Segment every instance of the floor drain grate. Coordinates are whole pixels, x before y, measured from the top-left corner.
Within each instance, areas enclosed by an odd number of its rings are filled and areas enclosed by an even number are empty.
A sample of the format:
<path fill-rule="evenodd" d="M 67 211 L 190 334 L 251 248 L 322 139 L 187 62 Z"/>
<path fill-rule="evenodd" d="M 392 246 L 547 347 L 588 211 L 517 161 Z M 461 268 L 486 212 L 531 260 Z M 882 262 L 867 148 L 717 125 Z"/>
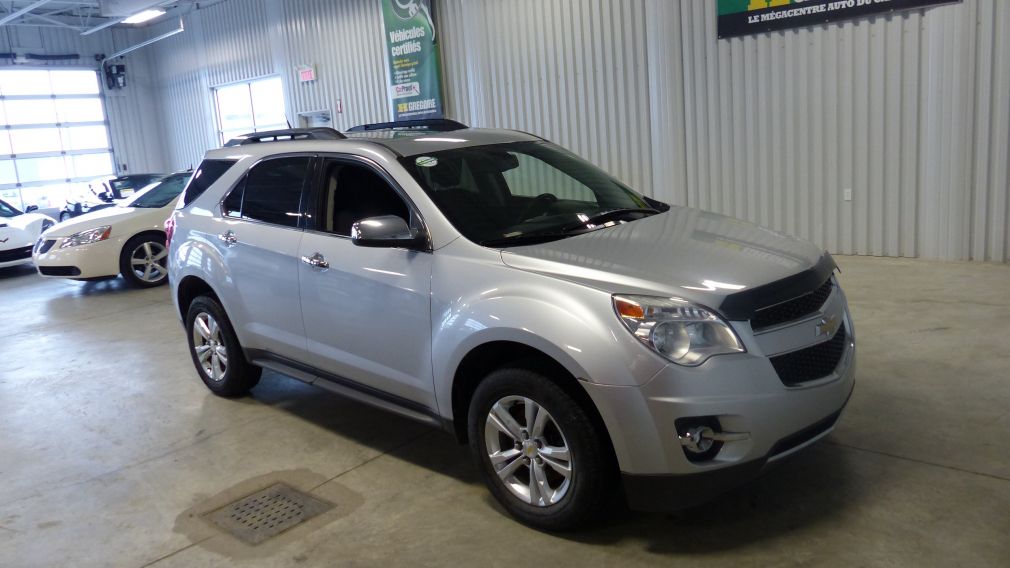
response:
<path fill-rule="evenodd" d="M 258 544 L 320 514 L 332 508 L 333 505 L 282 483 L 278 483 L 256 493 L 233 502 L 209 514 L 207 518 L 216 525 L 241 540 L 253 545 Z"/>

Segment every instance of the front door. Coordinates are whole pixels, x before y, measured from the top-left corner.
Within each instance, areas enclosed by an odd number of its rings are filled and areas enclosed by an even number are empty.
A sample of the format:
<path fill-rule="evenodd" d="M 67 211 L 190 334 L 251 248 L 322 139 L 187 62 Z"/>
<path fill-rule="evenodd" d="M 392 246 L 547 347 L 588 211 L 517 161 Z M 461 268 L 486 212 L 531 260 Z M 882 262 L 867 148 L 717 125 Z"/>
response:
<path fill-rule="evenodd" d="M 311 364 L 340 378 L 349 379 L 368 390 L 377 389 L 385 394 L 433 409 L 435 405 L 432 389 L 430 351 L 430 283 L 432 253 L 393 248 L 369 248 L 356 246 L 349 237 L 352 224 L 366 217 L 396 215 L 416 224 L 420 221 L 387 176 L 372 164 L 352 159 L 327 158 L 322 161 L 317 193 L 314 230 L 306 231 L 300 246 L 300 279 L 302 310 Z"/>

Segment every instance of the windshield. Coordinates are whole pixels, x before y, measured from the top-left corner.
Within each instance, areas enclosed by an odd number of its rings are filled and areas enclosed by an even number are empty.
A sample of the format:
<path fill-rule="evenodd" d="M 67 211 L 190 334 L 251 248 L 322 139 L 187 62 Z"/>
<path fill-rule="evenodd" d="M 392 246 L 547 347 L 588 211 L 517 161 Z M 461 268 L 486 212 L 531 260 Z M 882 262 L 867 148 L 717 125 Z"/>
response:
<path fill-rule="evenodd" d="M 401 162 L 458 230 L 469 239 L 485 246 L 504 247 L 554 240 L 657 213 L 665 205 L 642 197 L 601 170 L 562 148 L 546 142 L 520 142 L 516 143 L 459 148 L 402 158 Z"/>
<path fill-rule="evenodd" d="M 179 196 L 192 173 L 187 173 L 181 174 L 175 174 L 142 189 L 134 199 L 124 206 L 140 208 L 160 208 L 166 206 Z"/>
<path fill-rule="evenodd" d="M 0 217 L 9 218 L 17 216 L 22 213 L 17 209 L 5 202 L 0 199 Z"/>

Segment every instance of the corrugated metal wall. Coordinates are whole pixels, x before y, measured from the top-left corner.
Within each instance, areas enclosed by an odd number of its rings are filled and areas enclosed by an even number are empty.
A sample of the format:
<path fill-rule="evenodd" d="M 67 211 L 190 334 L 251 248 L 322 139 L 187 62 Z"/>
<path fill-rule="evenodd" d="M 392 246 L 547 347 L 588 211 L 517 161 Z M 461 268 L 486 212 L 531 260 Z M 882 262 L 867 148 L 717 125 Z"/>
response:
<path fill-rule="evenodd" d="M 605 0 L 536 1 L 440 0 L 448 109 L 455 117 L 478 124 L 529 130 L 562 143 L 657 198 L 740 217 L 811 240 L 839 253 L 1006 261 L 1010 256 L 1008 160 L 1010 149 L 1010 2 L 985 0 L 729 40 L 716 39 L 716 2 L 655 0 L 616 2 Z"/>
<path fill-rule="evenodd" d="M 162 142 L 153 80 L 149 72 L 148 52 L 141 50 L 127 55 L 122 61 L 127 65 L 128 87 L 122 90 L 103 90 L 114 155 L 120 172 L 163 172 L 166 166 L 163 159 L 166 149 Z M 79 54 L 79 60 L 48 63 L 36 61 L 27 62 L 29 66 L 78 67 L 98 70 L 95 54 L 109 54 L 147 39 L 146 32 L 137 30 L 115 29 L 83 37 L 75 30 L 51 27 L 0 26 L 0 51 L 11 51 L 22 54 L 29 52 L 39 54 Z M 0 60 L 0 66 L 10 66 L 10 60 Z"/>
<path fill-rule="evenodd" d="M 695 0 L 436 0 L 444 64 L 448 115 L 476 125 L 516 128 L 543 135 L 604 166 L 626 182 L 661 199 L 729 214 L 810 239 L 838 253 L 1007 261 L 1010 256 L 1010 180 L 1010 1 L 984 0 L 729 40 L 715 39 L 716 2 Z M 230 0 L 188 16 L 186 33 L 153 47 L 170 165 L 187 167 L 215 142 L 210 86 L 278 73 L 285 81 L 289 119 L 296 124 L 298 112 L 345 109 L 334 116 L 336 128 L 387 118 L 379 0 Z M 293 80 L 298 64 L 317 64 L 319 80 L 305 85 Z"/>
<path fill-rule="evenodd" d="M 288 71 L 284 76 L 287 81 L 289 116 L 293 124 L 297 124 L 297 113 L 327 110 L 333 113 L 334 128 L 345 129 L 358 124 L 390 120 L 386 101 L 385 62 L 383 53 L 382 16 L 379 2 L 372 0 L 286 0 L 279 3 L 279 18 L 271 23 L 277 27 L 276 35 L 282 38 L 285 50 L 283 58 Z M 317 64 L 319 80 L 309 83 L 300 83 L 294 80 L 295 66 Z M 336 114 L 338 100 L 342 103 L 343 113 Z"/>
<path fill-rule="evenodd" d="M 384 95 L 385 89 L 381 10 L 377 0 L 228 0 L 190 13 L 185 18 L 186 32 L 152 46 L 154 69 L 162 89 L 159 98 L 165 121 L 164 129 L 168 145 L 165 158 L 173 168 L 187 167 L 198 162 L 206 150 L 218 144 L 215 133 L 216 117 L 211 87 L 277 74 L 283 79 L 286 93 L 286 113 L 292 125 L 298 125 L 298 115 L 303 112 L 330 111 L 335 128 L 345 129 L 356 124 L 388 120 L 389 114 Z M 319 80 L 309 83 L 300 83 L 294 79 L 299 64 L 317 65 Z M 166 32 L 178 25 L 173 21 L 155 26 L 149 34 L 154 35 Z"/>
<path fill-rule="evenodd" d="M 535 0 L 473 0 L 469 1 L 447 0 L 437 3 L 441 28 L 448 114 L 473 124 L 524 130 L 549 138 L 601 166 L 631 185 L 650 191 L 654 184 L 649 151 L 652 125 L 649 109 L 649 61 L 647 50 L 645 1 L 574 0 L 567 2 Z"/>

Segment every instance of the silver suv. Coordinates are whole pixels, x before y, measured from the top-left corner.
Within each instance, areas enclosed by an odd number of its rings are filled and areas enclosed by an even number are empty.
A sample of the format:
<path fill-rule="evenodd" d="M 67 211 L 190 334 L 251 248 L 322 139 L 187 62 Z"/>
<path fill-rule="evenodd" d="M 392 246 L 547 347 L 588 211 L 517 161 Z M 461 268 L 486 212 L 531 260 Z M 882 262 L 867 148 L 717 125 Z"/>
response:
<path fill-rule="evenodd" d="M 723 216 L 665 204 L 641 195 L 567 150 L 522 132 L 468 128 L 446 120 L 417 124 L 367 125 L 344 135 L 328 128 L 249 134 L 207 154 L 169 224 L 171 287 L 198 373 L 211 392 L 228 397 L 247 393 L 267 368 L 444 429 L 467 442 L 492 494 L 520 521 L 541 529 L 566 530 L 597 517 L 620 486 L 632 509 L 667 510 L 690 508 L 754 477 L 771 464 L 827 435 L 833 428 L 854 387 L 855 349 L 852 323 L 831 256 L 811 244 Z"/>

